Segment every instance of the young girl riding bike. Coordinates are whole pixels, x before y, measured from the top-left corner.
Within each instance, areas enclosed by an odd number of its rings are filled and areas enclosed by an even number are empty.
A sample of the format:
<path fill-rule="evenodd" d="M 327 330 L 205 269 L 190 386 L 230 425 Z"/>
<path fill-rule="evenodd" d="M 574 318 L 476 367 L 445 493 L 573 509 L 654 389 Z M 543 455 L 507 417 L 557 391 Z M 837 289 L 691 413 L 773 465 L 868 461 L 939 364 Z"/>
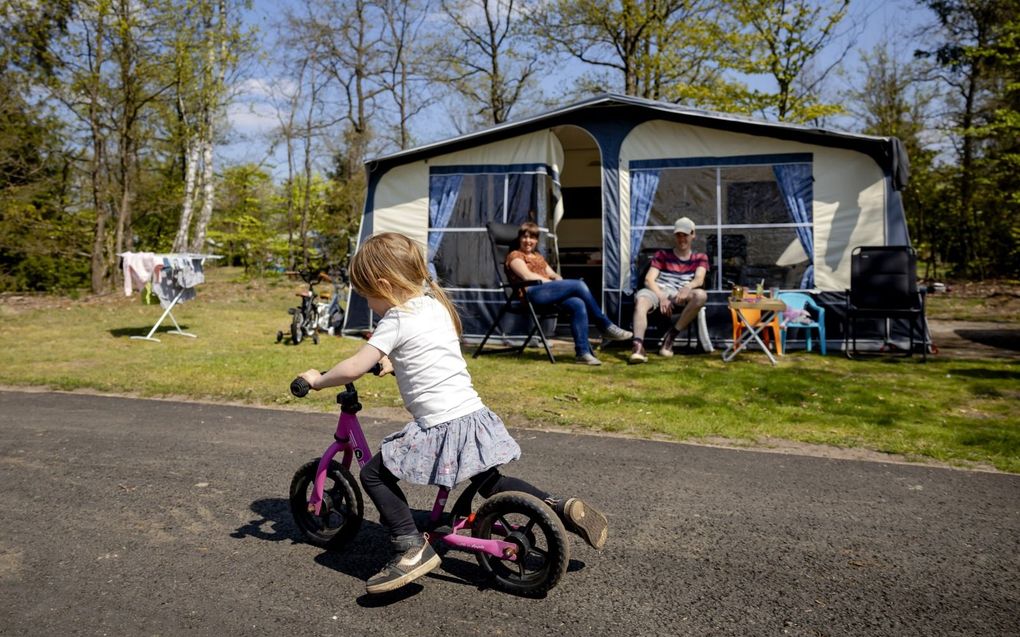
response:
<path fill-rule="evenodd" d="M 360 482 L 380 513 L 381 522 L 390 535 L 394 556 L 380 572 L 366 580 L 367 593 L 381 593 L 397 589 L 438 567 L 441 560 L 415 525 L 407 501 L 397 482 L 402 479 L 416 484 L 452 487 L 468 479 L 484 498 L 509 490 L 532 494 L 550 505 L 567 528 L 598 550 L 604 546 L 607 535 L 606 516 L 580 498 L 558 498 L 518 478 L 501 475 L 498 467 L 520 457 L 520 449 L 498 416 L 486 408 L 474 389 L 460 347 L 461 323 L 450 299 L 429 276 L 422 252 L 410 238 L 396 233 L 383 233 L 368 239 L 354 257 L 350 267 L 351 285 L 366 299 L 371 309 L 382 317 L 367 345 L 323 374 L 313 369 L 300 374 L 315 390 L 352 383 L 382 361 L 383 373 L 393 371 L 406 408 L 414 418 L 400 431 L 383 438 L 380 451 L 361 469 Z"/>

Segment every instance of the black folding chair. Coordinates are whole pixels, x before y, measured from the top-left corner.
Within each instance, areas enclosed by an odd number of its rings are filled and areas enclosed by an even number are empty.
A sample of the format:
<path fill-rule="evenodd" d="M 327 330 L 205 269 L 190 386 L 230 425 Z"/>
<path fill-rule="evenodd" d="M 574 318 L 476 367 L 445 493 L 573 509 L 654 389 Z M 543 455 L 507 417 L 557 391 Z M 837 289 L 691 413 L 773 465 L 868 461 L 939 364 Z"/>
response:
<path fill-rule="evenodd" d="M 890 344 L 889 319 L 908 319 L 910 344 L 906 356 L 912 355 L 915 342 L 915 330 L 919 334 L 922 347 L 922 360 L 926 361 L 928 343 L 926 327 L 924 289 L 919 290 L 916 281 L 916 251 L 908 246 L 863 246 L 853 249 L 851 256 L 851 288 L 846 291 L 846 310 L 844 320 L 844 349 L 848 358 L 853 358 L 857 353 L 856 321 L 860 319 L 885 319 L 885 343 Z"/>
<path fill-rule="evenodd" d="M 537 306 L 530 303 L 524 288 L 541 283 L 537 281 L 511 282 L 505 267 L 505 260 L 510 251 L 516 247 L 519 225 L 490 222 L 486 227 L 492 250 L 493 261 L 499 283 L 506 297 L 505 302 L 474 353 L 473 358 L 480 356 L 486 343 L 506 315 L 519 315 L 528 317 L 531 325 L 531 331 L 519 347 L 509 347 L 497 349 L 490 349 L 485 353 L 495 353 L 513 351 L 519 356 L 530 343 L 532 339 L 537 333 L 551 364 L 555 362 L 548 340 L 541 326 L 541 319 L 554 318 L 558 316 L 557 306 Z"/>

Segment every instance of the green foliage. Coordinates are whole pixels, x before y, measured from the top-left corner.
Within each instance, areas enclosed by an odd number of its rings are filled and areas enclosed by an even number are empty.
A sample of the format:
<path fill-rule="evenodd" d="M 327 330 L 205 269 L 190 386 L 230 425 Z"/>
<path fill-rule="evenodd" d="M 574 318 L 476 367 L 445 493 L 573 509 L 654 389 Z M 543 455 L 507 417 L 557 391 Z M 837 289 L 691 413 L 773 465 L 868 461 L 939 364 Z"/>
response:
<path fill-rule="evenodd" d="M 743 27 L 743 37 L 735 39 L 734 68 L 744 74 L 769 76 L 776 84 L 776 91 L 747 90 L 738 99 L 744 110 L 773 117 L 781 121 L 806 122 L 842 112 L 838 104 L 824 103 L 814 87 L 819 78 L 810 78 L 806 75 L 809 65 L 832 39 L 836 28 L 846 15 L 850 0 L 821 1 L 799 0 L 777 3 L 770 0 L 729 0 L 729 4 L 738 24 Z"/>
<path fill-rule="evenodd" d="M 718 96 L 734 92 L 737 85 L 725 78 L 723 72 L 733 61 L 728 52 L 734 32 L 732 25 L 718 10 L 718 2 L 692 0 L 666 0 L 658 2 L 646 2 L 635 0 L 557 0 L 534 15 L 535 28 L 551 51 L 563 53 L 586 64 L 591 71 L 582 79 L 583 88 L 589 92 L 611 90 L 649 99 L 681 101 L 696 105 L 718 105 Z"/>
<path fill-rule="evenodd" d="M 61 205 L 71 187 L 69 159 L 64 155 L 60 139 L 63 130 L 59 120 L 22 98 L 14 83 L 25 78 L 13 72 L 0 76 L 0 290 L 72 290 L 88 284 L 88 229 L 92 217 L 85 211 L 69 211 Z"/>
<path fill-rule="evenodd" d="M 226 168 L 221 184 L 221 195 L 217 204 L 217 212 L 214 216 L 214 223 L 209 230 L 210 243 L 226 258 L 229 263 L 243 266 L 246 273 L 260 275 L 273 262 L 274 248 L 279 249 L 280 245 L 274 241 L 275 233 L 270 222 L 270 210 L 267 205 L 272 186 L 270 176 L 252 163 Z"/>
<path fill-rule="evenodd" d="M 945 247 L 944 260 L 957 264 L 959 274 L 967 276 L 1020 276 L 1020 230 L 1017 219 L 1020 214 L 1017 192 L 1020 188 L 1017 166 L 1020 162 L 1020 91 L 1017 80 L 1020 75 L 1020 4 L 1017 0 L 983 0 L 979 2 L 960 0 L 923 0 L 923 4 L 932 10 L 940 26 L 940 34 L 929 49 L 916 53 L 920 57 L 931 60 L 940 68 L 943 83 L 949 92 L 949 126 L 954 137 L 955 165 L 946 172 L 954 188 L 945 194 L 944 216 L 954 227 L 957 241 Z"/>

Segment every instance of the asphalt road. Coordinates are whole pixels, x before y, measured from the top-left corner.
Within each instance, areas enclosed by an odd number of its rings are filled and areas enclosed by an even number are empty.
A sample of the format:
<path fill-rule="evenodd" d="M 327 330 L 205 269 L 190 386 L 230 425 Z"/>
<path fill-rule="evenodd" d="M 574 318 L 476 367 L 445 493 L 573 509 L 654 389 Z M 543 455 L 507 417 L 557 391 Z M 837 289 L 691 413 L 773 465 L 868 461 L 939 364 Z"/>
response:
<path fill-rule="evenodd" d="M 360 535 L 344 554 L 329 554 L 302 542 L 289 517 L 286 494 L 293 471 L 329 444 L 335 419 L 321 414 L 72 394 L 0 391 L 0 635 L 739 635 L 1020 635 L 1020 476 L 724 449 L 606 437 L 514 430 L 525 456 L 508 470 L 554 492 L 587 496 L 607 510 L 611 539 L 602 553 L 573 540 L 571 570 L 545 599 L 521 599 L 487 588 L 472 555 L 448 552 L 442 568 L 394 595 L 375 599 L 364 594 L 363 581 L 385 560 L 376 513 L 370 506 Z M 429 487 L 411 487 L 412 505 L 426 510 L 435 494 Z M 368 422 L 365 429 L 372 444 L 397 426 L 393 423 Z"/>

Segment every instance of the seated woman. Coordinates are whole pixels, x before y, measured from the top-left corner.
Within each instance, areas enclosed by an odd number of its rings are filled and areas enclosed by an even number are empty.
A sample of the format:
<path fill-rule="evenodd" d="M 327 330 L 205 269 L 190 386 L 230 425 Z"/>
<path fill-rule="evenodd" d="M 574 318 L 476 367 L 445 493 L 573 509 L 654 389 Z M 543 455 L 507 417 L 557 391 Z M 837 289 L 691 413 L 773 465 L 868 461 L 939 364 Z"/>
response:
<path fill-rule="evenodd" d="M 632 333 L 614 325 L 598 306 L 586 284 L 581 280 L 565 280 L 551 268 L 537 250 L 540 228 L 533 222 L 524 222 L 518 232 L 518 248 L 507 255 L 505 267 L 512 282 L 541 281 L 542 285 L 534 285 L 523 289 L 529 300 L 533 305 L 559 305 L 567 310 L 571 318 L 571 330 L 575 346 L 576 362 L 589 365 L 602 365 L 594 355 L 588 337 L 589 314 L 605 339 L 617 341 L 632 339 Z"/>

